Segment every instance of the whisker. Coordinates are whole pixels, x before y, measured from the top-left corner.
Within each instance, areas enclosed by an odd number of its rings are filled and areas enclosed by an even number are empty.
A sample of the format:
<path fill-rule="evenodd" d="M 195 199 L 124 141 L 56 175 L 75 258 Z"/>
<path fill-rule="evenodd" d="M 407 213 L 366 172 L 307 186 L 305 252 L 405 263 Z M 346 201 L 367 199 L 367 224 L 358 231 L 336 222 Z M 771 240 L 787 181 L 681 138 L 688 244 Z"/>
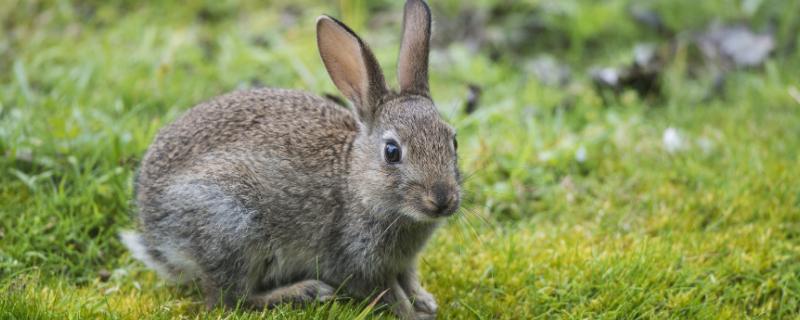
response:
<path fill-rule="evenodd" d="M 471 203 L 475 201 L 480 193 L 476 190 L 468 189 L 462 189 L 462 203 Z"/>
<path fill-rule="evenodd" d="M 474 239 L 479 241 L 478 242 L 482 245 L 483 245 L 483 241 L 482 241 L 478 232 L 474 225 L 472 225 L 466 217 L 465 215 L 460 215 L 461 218 L 458 221 L 466 223 L 461 225 L 466 225 L 467 229 L 471 232 L 474 237 Z"/>
<path fill-rule="evenodd" d="M 468 239 L 465 235 L 465 232 L 459 227 L 455 228 L 455 229 L 460 239 L 463 242 Z M 459 225 L 461 223 L 460 220 L 465 218 L 463 216 L 459 216 L 456 220 Z"/>
<path fill-rule="evenodd" d="M 484 215 L 478 212 L 474 211 L 476 209 L 465 208 L 461 208 L 463 209 L 465 213 L 469 213 L 478 218 L 485 225 L 493 229 L 497 229 L 497 225 L 494 222 L 489 219 Z"/>
<path fill-rule="evenodd" d="M 488 163 L 484 163 L 483 165 L 476 169 L 472 171 L 465 175 L 462 175 L 461 179 L 461 183 L 464 183 L 473 177 L 478 173 L 479 173 L 488 168 Z"/>

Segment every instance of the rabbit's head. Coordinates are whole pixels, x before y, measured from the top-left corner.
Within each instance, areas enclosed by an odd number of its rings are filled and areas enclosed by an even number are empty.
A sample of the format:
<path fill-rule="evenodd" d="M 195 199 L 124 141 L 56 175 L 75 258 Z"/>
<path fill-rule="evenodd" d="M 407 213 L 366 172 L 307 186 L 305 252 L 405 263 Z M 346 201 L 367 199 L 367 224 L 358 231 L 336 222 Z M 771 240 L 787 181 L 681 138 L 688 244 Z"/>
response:
<path fill-rule="evenodd" d="M 441 118 L 431 98 L 428 83 L 428 59 L 431 24 L 430 10 L 422 0 L 408 0 L 405 6 L 402 39 L 397 71 L 400 90 L 396 93 L 388 89 L 379 65 L 369 48 L 355 33 L 342 23 L 330 17 L 322 16 L 317 21 L 317 41 L 322 59 L 335 85 L 353 103 L 359 129 L 351 155 L 351 172 L 349 184 L 363 204 L 377 212 L 400 212 L 417 221 L 428 222 L 452 215 L 458 208 L 460 201 L 460 179 L 457 163 L 455 130 Z"/>

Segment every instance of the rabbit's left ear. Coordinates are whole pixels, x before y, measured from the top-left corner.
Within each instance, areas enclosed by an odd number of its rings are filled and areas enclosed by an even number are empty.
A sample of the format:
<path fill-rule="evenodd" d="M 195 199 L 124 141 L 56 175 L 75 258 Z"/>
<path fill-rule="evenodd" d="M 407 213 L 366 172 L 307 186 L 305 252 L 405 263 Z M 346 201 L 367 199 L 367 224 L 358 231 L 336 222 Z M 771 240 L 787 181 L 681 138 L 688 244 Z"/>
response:
<path fill-rule="evenodd" d="M 403 24 L 403 32 L 399 55 L 398 68 L 398 80 L 401 92 L 405 94 L 416 94 L 430 97 L 428 81 L 428 63 L 429 47 L 431 32 L 431 15 L 429 7 L 421 0 L 408 0 L 405 5 Z"/>
<path fill-rule="evenodd" d="M 331 78 L 338 89 L 354 103 L 356 114 L 361 122 L 369 125 L 373 124 L 380 101 L 387 94 L 388 90 L 379 64 L 368 46 L 347 26 L 335 19 L 327 16 L 320 16 L 317 21 L 317 41 L 320 54 L 324 64 Z"/>

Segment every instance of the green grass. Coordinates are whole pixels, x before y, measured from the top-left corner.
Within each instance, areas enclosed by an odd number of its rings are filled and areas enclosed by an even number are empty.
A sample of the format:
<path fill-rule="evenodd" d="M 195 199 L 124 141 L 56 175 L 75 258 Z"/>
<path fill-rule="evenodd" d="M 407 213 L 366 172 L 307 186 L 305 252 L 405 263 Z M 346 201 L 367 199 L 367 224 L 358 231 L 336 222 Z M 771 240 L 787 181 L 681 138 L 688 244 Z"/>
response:
<path fill-rule="evenodd" d="M 526 17 L 543 14 L 544 31 L 523 47 L 513 39 L 499 40 L 500 59 L 457 41 L 434 50 L 431 69 L 433 94 L 443 114 L 458 128 L 462 168 L 467 177 L 464 210 L 437 233 L 421 258 L 422 282 L 440 301 L 440 318 L 796 318 L 800 312 L 800 102 L 790 94 L 800 90 L 800 57 L 790 43 L 799 41 L 796 2 L 766 1 L 754 9 L 734 1 L 667 1 L 651 3 L 669 28 L 700 27 L 713 20 L 749 21 L 760 29 L 775 23 L 778 51 L 762 67 L 729 72 L 721 94 L 706 98 L 711 76 L 693 71 L 692 49 L 680 35 L 675 56 L 666 66 L 660 97 L 640 96 L 631 90 L 615 94 L 594 89 L 584 72 L 590 65 L 629 60 L 629 48 L 638 41 L 666 42 L 663 36 L 636 25 L 625 12 L 629 1 L 536 1 L 506 5 Z M 393 1 L 274 1 L 269 6 L 254 0 L 222 4 L 197 0 L 181 4 L 141 4 L 125 1 L 9 1 L 0 4 L 0 318 L 35 319 L 92 318 L 350 318 L 385 315 L 370 313 L 366 302 L 339 302 L 305 308 L 282 308 L 261 312 L 206 310 L 196 288 L 170 286 L 130 257 L 116 237 L 119 230 L 133 228 L 132 179 L 137 163 L 158 130 L 192 105 L 226 91 L 258 85 L 298 88 L 318 93 L 336 93 L 317 55 L 313 29 L 315 16 L 323 12 L 342 17 L 368 40 L 393 82 L 401 3 Z M 542 85 L 520 65 L 542 51 L 572 63 L 574 79 L 563 89 Z M 469 116 L 461 112 L 469 83 L 479 84 L 484 90 L 478 110 Z M 451 18 L 468 6 L 455 0 L 433 1 L 435 17 Z M 684 142 L 681 150 L 667 153 L 661 138 L 668 127 L 677 129 Z M 490 22 L 490 38 L 511 32 L 521 21 L 511 14 L 507 20 Z M 496 3 L 482 0 L 476 8 L 488 12 Z M 585 151 L 583 162 L 575 155 Z"/>

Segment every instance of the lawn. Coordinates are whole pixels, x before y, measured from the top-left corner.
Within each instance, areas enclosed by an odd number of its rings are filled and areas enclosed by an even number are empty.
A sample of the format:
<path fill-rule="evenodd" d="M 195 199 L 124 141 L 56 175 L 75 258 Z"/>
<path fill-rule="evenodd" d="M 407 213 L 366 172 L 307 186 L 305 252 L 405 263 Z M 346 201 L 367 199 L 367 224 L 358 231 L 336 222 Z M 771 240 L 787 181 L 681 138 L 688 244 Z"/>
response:
<path fill-rule="evenodd" d="M 423 284 L 438 298 L 440 319 L 611 318 L 797 318 L 800 314 L 800 31 L 800 3 L 793 1 L 660 1 L 606 0 L 476 1 L 430 0 L 435 21 L 431 71 L 432 94 L 443 116 L 458 129 L 460 161 L 465 177 L 463 209 L 437 232 L 420 259 Z M 390 83 L 394 81 L 402 3 L 388 0 L 292 1 L 188 1 L 178 2 L 0 0 L 0 319 L 116 318 L 341 318 L 388 317 L 366 308 L 368 301 L 340 301 L 301 308 L 284 307 L 261 312 L 207 310 L 196 286 L 177 287 L 162 281 L 126 252 L 117 237 L 118 231 L 134 228 L 131 182 L 139 161 L 158 130 L 194 104 L 231 90 L 262 86 L 297 88 L 320 94 L 338 94 L 318 57 L 314 32 L 315 16 L 326 12 L 345 21 L 373 47 Z M 766 60 L 746 67 L 704 57 L 695 40 L 713 23 L 746 25 L 771 36 L 775 46 Z M 591 75 L 596 66 L 627 66 L 634 60 L 633 47 L 645 43 L 654 45 L 659 61 L 653 85 L 642 91 L 633 86 L 603 87 Z M 557 61 L 539 73 L 543 55 Z M 480 88 L 479 100 L 470 99 L 470 86 Z"/>

